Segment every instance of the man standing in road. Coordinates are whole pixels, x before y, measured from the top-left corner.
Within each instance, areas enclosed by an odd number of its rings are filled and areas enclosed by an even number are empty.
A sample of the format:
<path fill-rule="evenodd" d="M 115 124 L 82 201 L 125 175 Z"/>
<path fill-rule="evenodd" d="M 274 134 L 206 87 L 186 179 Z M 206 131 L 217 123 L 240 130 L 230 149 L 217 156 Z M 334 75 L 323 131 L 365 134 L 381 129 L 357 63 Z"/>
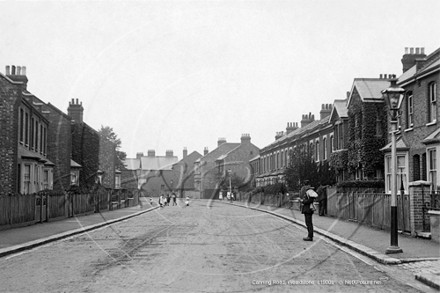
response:
<path fill-rule="evenodd" d="M 311 186 L 309 186 L 309 181 L 305 179 L 304 185 L 301 189 L 300 193 L 300 197 L 299 201 L 301 202 L 302 206 L 301 211 L 303 215 L 304 213 L 305 219 L 305 223 L 307 227 L 308 235 L 308 236 L 302 239 L 305 241 L 313 241 L 313 235 L 314 231 L 313 227 L 312 218 L 314 212 L 311 206 L 313 203 L 315 198 L 310 196 L 307 191 L 311 190 L 314 192 Z"/>

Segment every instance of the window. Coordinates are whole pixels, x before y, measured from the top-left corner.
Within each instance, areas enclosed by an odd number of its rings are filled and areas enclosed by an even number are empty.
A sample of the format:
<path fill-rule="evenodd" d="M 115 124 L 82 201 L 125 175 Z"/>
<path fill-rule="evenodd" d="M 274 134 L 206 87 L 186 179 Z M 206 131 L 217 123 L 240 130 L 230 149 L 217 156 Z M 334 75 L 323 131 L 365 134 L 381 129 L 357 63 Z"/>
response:
<path fill-rule="evenodd" d="M 39 124 L 38 121 L 35 121 L 35 143 L 34 141 L 35 147 L 35 151 L 38 152 L 39 134 L 38 131 L 39 128 L 38 125 Z"/>
<path fill-rule="evenodd" d="M 19 123 L 20 123 L 19 128 L 20 132 L 19 136 L 20 138 L 20 142 L 23 143 L 24 139 L 24 113 L 23 109 L 20 109 L 20 115 L 19 120 L 20 118 Z"/>
<path fill-rule="evenodd" d="M 437 164 L 436 153 L 436 149 L 432 148 L 434 149 L 428 149 L 428 174 L 428 179 L 431 183 L 434 189 L 437 189 Z"/>
<path fill-rule="evenodd" d="M 428 123 L 431 122 L 435 122 L 436 120 L 437 113 L 436 104 L 436 84 L 435 82 L 431 82 L 428 86 Z"/>
<path fill-rule="evenodd" d="M 72 170 L 71 173 L 71 185 L 79 185 L 79 170 Z"/>
<path fill-rule="evenodd" d="M 115 176 L 115 188 L 118 189 L 121 187 L 121 175 L 119 174 Z"/>
<path fill-rule="evenodd" d="M 406 160 L 405 156 L 399 156 L 398 154 L 397 159 L 397 190 L 400 190 L 401 188 L 401 182 L 403 182 L 404 188 L 407 192 L 408 191 L 407 186 L 407 177 L 406 164 Z"/>
<path fill-rule="evenodd" d="M 409 92 L 408 92 L 406 96 L 407 104 L 407 111 L 406 116 L 407 114 L 406 128 L 412 128 L 413 126 L 413 95 L 411 91 Z"/>
<path fill-rule="evenodd" d="M 382 123 L 379 117 L 377 117 L 376 120 L 376 136 L 381 137 L 383 133 L 382 130 Z"/>
<path fill-rule="evenodd" d="M 34 118 L 31 118 L 30 133 L 30 146 L 33 151 L 34 148 Z"/>
<path fill-rule="evenodd" d="M 401 189 L 400 188 L 401 184 L 401 180 L 403 180 L 404 185 L 404 189 L 408 192 L 407 185 L 407 174 L 406 159 L 406 155 L 402 154 L 397 154 L 397 168 L 396 172 L 397 178 L 397 188 L 396 192 Z M 391 193 L 392 183 L 392 171 L 391 160 L 391 156 L 390 154 L 386 156 L 385 161 L 385 170 L 386 180 L 385 184 L 386 184 L 385 188 L 387 193 Z"/>
<path fill-rule="evenodd" d="M 25 126 L 25 131 L 24 136 L 25 134 L 24 141 L 25 145 L 28 146 L 29 142 L 29 114 L 27 113 L 25 113 L 25 123 L 24 128 Z"/>
<path fill-rule="evenodd" d="M 327 144 L 327 140 L 326 136 L 323 140 L 324 153 L 323 154 L 323 160 L 327 160 L 327 155 L 328 149 Z"/>
<path fill-rule="evenodd" d="M 320 157 L 319 154 L 320 156 L 319 145 L 320 147 L 319 141 L 316 141 L 315 146 L 315 157 L 316 159 L 314 160 L 319 161 Z"/>
<path fill-rule="evenodd" d="M 44 170 L 43 177 L 43 189 L 49 189 L 49 170 Z"/>
<path fill-rule="evenodd" d="M 24 165 L 23 183 L 23 194 L 29 194 L 30 192 L 30 186 L 31 180 L 30 182 L 31 176 L 31 166 L 29 165 Z"/>
<path fill-rule="evenodd" d="M 39 147 L 40 153 L 43 153 L 43 126 L 44 125 L 40 124 L 40 133 L 39 131 L 40 139 L 40 145 Z"/>
<path fill-rule="evenodd" d="M 330 137 L 330 152 L 332 153 L 334 150 L 334 137 L 332 134 Z"/>

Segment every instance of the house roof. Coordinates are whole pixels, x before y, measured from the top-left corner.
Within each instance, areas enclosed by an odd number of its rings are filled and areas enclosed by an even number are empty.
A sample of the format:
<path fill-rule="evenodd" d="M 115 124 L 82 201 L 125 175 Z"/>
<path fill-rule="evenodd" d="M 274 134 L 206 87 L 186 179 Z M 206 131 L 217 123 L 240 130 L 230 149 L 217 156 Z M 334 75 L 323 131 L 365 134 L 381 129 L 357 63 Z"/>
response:
<path fill-rule="evenodd" d="M 381 91 L 389 87 L 390 83 L 389 79 L 371 78 L 355 78 L 353 84 L 352 89 L 350 92 L 350 96 L 348 100 L 347 105 L 349 105 L 355 88 L 356 88 L 363 102 L 369 102 L 382 101 L 383 99 Z"/>
<path fill-rule="evenodd" d="M 143 156 L 145 157 L 141 157 L 141 169 L 144 170 L 172 170 L 172 166 L 176 163 L 178 162 L 178 160 L 177 156 L 153 156 L 155 157 Z"/>
<path fill-rule="evenodd" d="M 226 154 L 240 145 L 240 143 L 227 143 L 227 142 L 222 144 L 212 151 L 210 152 L 206 155 L 200 158 L 200 161 L 214 161 L 218 159 L 222 156 Z"/>
<path fill-rule="evenodd" d="M 348 116 L 347 99 L 343 99 L 345 100 L 334 100 L 332 112 L 331 111 L 330 117 L 332 117 L 334 112 L 336 112 L 340 118 L 347 118 Z"/>
<path fill-rule="evenodd" d="M 124 160 L 124 164 L 127 170 L 135 170 L 140 169 L 140 159 L 134 158 L 128 158 Z"/>
<path fill-rule="evenodd" d="M 430 134 L 424 139 L 423 138 L 422 143 L 427 144 L 440 143 L 440 128 L 438 128 Z"/>
<path fill-rule="evenodd" d="M 324 118 L 320 120 L 315 120 L 311 122 L 305 126 L 294 130 L 278 139 L 274 141 L 262 149 L 269 148 L 276 144 L 278 144 L 285 140 L 294 136 L 301 135 L 309 131 L 313 130 L 313 129 L 321 124 L 324 124 L 328 122 L 330 118 L 330 114 Z"/>
<path fill-rule="evenodd" d="M 402 149 L 406 149 L 410 148 L 408 146 L 402 138 L 401 136 L 396 139 L 396 148 L 397 150 Z M 379 150 L 384 151 L 391 151 L 392 144 L 391 142 L 386 145 L 386 146 Z"/>
<path fill-rule="evenodd" d="M 82 166 L 71 159 L 70 162 L 70 167 L 79 168 L 83 167 Z"/>
<path fill-rule="evenodd" d="M 54 166 L 55 164 L 45 157 L 38 153 L 30 151 L 27 149 L 23 147 L 19 147 L 18 153 L 21 158 L 30 159 L 40 162 L 44 163 L 44 165 L 49 166 Z"/>

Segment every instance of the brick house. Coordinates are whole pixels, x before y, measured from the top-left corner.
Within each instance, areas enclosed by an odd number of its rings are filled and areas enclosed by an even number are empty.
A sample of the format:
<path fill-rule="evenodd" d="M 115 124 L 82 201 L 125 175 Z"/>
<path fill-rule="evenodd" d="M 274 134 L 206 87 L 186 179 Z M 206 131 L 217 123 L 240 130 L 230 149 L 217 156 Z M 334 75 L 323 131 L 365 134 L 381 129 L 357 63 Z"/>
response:
<path fill-rule="evenodd" d="M 355 78 L 347 102 L 349 130 L 347 143 L 348 155 L 347 167 L 351 180 L 372 180 L 384 178 L 383 169 L 384 171 L 383 154 L 380 149 L 386 145 L 387 130 L 386 109 L 384 100 L 381 91 L 390 86 L 390 80 L 396 75 L 380 75 L 380 78 Z"/>
<path fill-rule="evenodd" d="M 276 132 L 275 141 L 263 148 L 260 152 L 259 163 L 255 162 L 255 158 L 251 163 L 258 168 L 259 173 L 256 179 L 256 186 L 264 186 L 281 182 L 285 182 L 285 172 L 287 167 L 290 163 L 290 154 L 293 149 L 298 148 L 302 148 L 311 154 L 315 162 L 321 162 L 329 160 L 330 156 L 332 152 L 333 130 L 332 126 L 329 122 L 329 118 L 333 108 L 332 104 L 322 104 L 320 112 L 320 120 L 315 120 L 315 116 L 311 113 L 302 115 L 299 128 L 297 122 L 287 123 L 286 132 Z"/>
<path fill-rule="evenodd" d="M 246 182 L 250 182 L 253 180 L 252 176 L 252 169 L 250 164 L 250 160 L 259 154 L 260 149 L 251 143 L 251 138 L 249 134 L 242 134 L 240 143 L 228 143 L 225 138 L 220 138 L 217 143 L 217 148 L 210 152 L 205 152 L 203 157 L 199 158 L 196 162 L 195 181 L 195 188 L 200 194 L 200 198 L 212 198 L 217 196 L 220 186 L 225 179 L 229 172 L 241 178 Z"/>
<path fill-rule="evenodd" d="M 329 123 L 331 123 L 333 127 L 333 134 L 330 134 L 329 148 L 331 152 L 330 156 L 330 160 L 332 163 L 332 165 L 335 170 L 338 182 L 344 181 L 349 179 L 349 175 L 347 166 L 348 158 L 348 133 L 349 129 L 348 116 L 347 102 L 350 92 L 347 92 L 347 99 L 341 100 L 335 100 L 333 104 L 333 108 L 329 119 Z"/>
<path fill-rule="evenodd" d="M 1 195 L 20 193 L 25 194 L 37 192 L 44 189 L 52 189 L 53 185 L 53 168 L 54 164 L 48 159 L 47 152 L 48 148 L 47 139 L 47 131 L 49 126 L 49 122 L 41 113 L 34 104 L 29 102 L 25 97 L 28 93 L 27 86 L 26 68 L 18 66 L 6 66 L 6 75 L 0 74 L 0 110 L 1 114 L 0 127 L 0 159 L 2 167 L 0 179 L 2 187 L 0 193 Z"/>
<path fill-rule="evenodd" d="M 171 184 L 176 192 L 177 191 L 180 196 L 183 197 L 185 192 L 191 191 L 195 190 L 194 182 L 195 170 L 195 163 L 198 159 L 202 157 L 202 156 L 199 152 L 195 151 L 188 155 L 188 151 L 185 147 L 183 151 L 183 156 L 181 160 L 176 163 L 172 166 L 172 179 L 173 183 Z"/>
<path fill-rule="evenodd" d="M 121 174 L 115 170 L 116 149 L 115 144 L 105 139 L 101 138 L 98 132 L 83 121 L 83 113 L 84 109 L 81 102 L 73 99 L 69 103 L 68 112 L 68 116 L 72 118 L 71 126 L 72 154 L 72 159 L 75 163 L 79 164 L 81 168 L 79 173 L 79 185 L 82 187 L 91 188 L 99 181 L 104 187 L 111 188 L 120 187 L 115 185 L 116 182 L 121 182 L 120 178 Z M 80 170 L 76 168 L 71 171 L 71 181 L 75 186 L 74 179 L 78 176 L 77 172 Z"/>
<path fill-rule="evenodd" d="M 136 158 L 128 158 L 124 161 L 125 169 L 121 170 L 122 182 L 122 187 L 127 188 L 134 188 L 141 189 L 147 192 L 147 195 L 156 197 L 173 191 L 176 186 L 176 182 L 174 182 L 173 166 L 178 162 L 177 156 L 174 156 L 172 150 L 167 150 L 165 156 L 156 156 L 155 151 L 149 149 L 146 157 L 142 152 L 136 154 Z"/>
<path fill-rule="evenodd" d="M 440 82 L 440 48 L 427 56 L 424 54 L 424 48 L 407 48 L 402 58 L 403 74 L 398 78 L 397 85 L 406 90 L 404 100 L 401 107 L 401 113 L 399 123 L 399 129 L 396 143 L 397 147 L 398 176 L 403 178 L 405 190 L 408 190 L 408 184 L 413 181 L 424 180 L 430 182 L 431 189 L 440 189 L 440 172 L 438 172 L 440 159 L 440 106 L 439 102 L 440 97 L 437 87 Z M 384 148 L 385 154 L 385 169 L 390 170 L 390 159 L 391 143 Z M 390 180 L 386 180 L 386 191 L 390 190 Z"/>

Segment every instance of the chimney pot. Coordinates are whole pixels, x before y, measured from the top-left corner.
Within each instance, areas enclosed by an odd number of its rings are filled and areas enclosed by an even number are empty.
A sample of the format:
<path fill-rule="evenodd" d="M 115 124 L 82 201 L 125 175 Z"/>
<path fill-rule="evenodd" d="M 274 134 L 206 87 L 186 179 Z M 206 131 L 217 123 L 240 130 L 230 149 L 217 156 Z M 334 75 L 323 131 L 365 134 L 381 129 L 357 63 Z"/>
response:
<path fill-rule="evenodd" d="M 425 48 L 423 46 L 421 49 L 421 54 L 426 54 L 424 52 Z"/>
<path fill-rule="evenodd" d="M 24 66 L 22 66 L 22 75 L 25 76 L 26 76 L 26 67 Z"/>
<path fill-rule="evenodd" d="M 17 75 L 21 75 L 21 66 L 17 66 Z"/>
<path fill-rule="evenodd" d="M 6 66 L 6 73 L 5 71 L 6 75 L 10 75 L 10 66 Z"/>
<path fill-rule="evenodd" d="M 383 78 L 382 75 L 381 73 L 379 78 L 382 79 Z"/>
<path fill-rule="evenodd" d="M 410 49 L 410 54 L 413 55 L 414 53 L 414 49 L 412 46 Z"/>
<path fill-rule="evenodd" d="M 408 54 L 409 52 L 409 48 L 407 47 L 405 47 L 405 54 Z"/>
<path fill-rule="evenodd" d="M 13 64 L 12 66 L 11 75 L 15 75 L 16 73 L 16 68 Z"/>

